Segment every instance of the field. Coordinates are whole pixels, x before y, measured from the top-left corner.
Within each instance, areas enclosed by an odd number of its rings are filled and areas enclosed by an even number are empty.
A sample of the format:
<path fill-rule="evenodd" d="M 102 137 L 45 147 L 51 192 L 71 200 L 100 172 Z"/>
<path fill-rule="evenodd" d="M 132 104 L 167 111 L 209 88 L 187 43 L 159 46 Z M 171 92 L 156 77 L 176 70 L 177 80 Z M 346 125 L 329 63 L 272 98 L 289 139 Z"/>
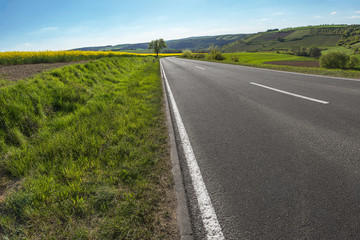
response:
<path fill-rule="evenodd" d="M 155 56 L 155 54 L 149 53 L 136 53 L 124 52 L 102 51 L 41 51 L 37 52 L 0 52 L 0 65 L 8 65 L 27 64 L 46 63 L 65 62 L 69 62 L 89 60 L 99 59 L 105 57 L 128 56 Z M 159 56 L 175 56 L 181 54 L 159 54 Z"/>
<path fill-rule="evenodd" d="M 350 49 L 340 46 L 336 47 L 331 47 L 327 48 L 327 50 L 322 51 L 322 54 L 326 54 L 332 52 L 339 52 L 350 55 L 354 54 L 354 51 L 351 49 Z"/>
<path fill-rule="evenodd" d="M 36 75 L 45 71 L 64 66 L 79 63 L 84 63 L 90 61 L 89 59 L 88 61 L 72 62 L 65 62 L 51 63 L 31 64 L 9 65 L 0 65 L 0 80 L 5 79 L 7 79 L 3 81 L 1 82 L 4 84 L 9 84 L 12 82 L 6 81 L 6 80 L 15 81 L 25 78 L 28 78 Z M 0 86 L 2 85 L 0 82 Z"/>
<path fill-rule="evenodd" d="M 13 81 L 0 87 L 0 178 L 0 239 L 176 239 L 175 204 L 167 141 L 167 133 L 163 108 L 163 99 L 158 61 L 153 57 L 123 57 L 106 58 L 81 64 L 77 64 L 46 72 L 29 79 Z"/>
<path fill-rule="evenodd" d="M 360 78 L 360 70 L 351 70 L 329 69 L 319 68 L 317 63 L 318 59 L 307 57 L 303 57 L 292 55 L 266 52 L 248 53 L 244 52 L 242 53 L 225 53 L 222 55 L 226 58 L 222 60 L 209 60 L 204 54 L 203 58 L 196 58 L 197 60 L 206 59 L 210 61 L 232 64 L 236 64 L 255 67 L 296 72 L 314 74 L 341 77 Z M 287 62 L 283 65 L 278 63 L 281 62 Z M 360 59 L 360 55 L 356 55 Z M 193 56 L 197 56 L 194 53 Z M 295 64 L 291 64 L 292 61 Z M 310 65 L 307 68 L 306 65 Z"/>
<path fill-rule="evenodd" d="M 317 59 L 306 57 L 301 57 L 293 55 L 284 54 L 270 53 L 262 52 L 264 53 L 227 53 L 223 55 L 227 58 L 225 58 L 224 62 L 232 62 L 232 58 L 236 57 L 238 58 L 238 62 L 244 64 L 263 64 L 267 62 L 282 61 L 317 61 Z"/>
<path fill-rule="evenodd" d="M 270 51 L 290 51 L 295 48 L 304 47 L 309 47 L 314 45 L 322 49 L 326 49 L 341 46 L 348 49 L 356 50 L 360 46 L 360 42 L 358 38 L 360 30 L 360 25 L 322 25 L 320 26 L 311 26 L 305 27 L 284 29 L 280 30 L 276 29 L 249 35 L 244 38 L 228 44 L 222 48 L 223 51 L 228 53 L 249 51 L 253 52 Z"/>

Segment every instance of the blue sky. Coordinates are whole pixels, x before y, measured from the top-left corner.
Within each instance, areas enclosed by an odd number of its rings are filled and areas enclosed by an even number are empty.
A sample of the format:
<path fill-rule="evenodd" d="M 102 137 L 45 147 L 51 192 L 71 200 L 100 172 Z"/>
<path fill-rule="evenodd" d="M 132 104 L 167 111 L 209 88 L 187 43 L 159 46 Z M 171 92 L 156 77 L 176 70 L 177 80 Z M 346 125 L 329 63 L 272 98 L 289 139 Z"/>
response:
<path fill-rule="evenodd" d="M 167 40 L 196 36 L 228 34 L 233 33 L 253 33 L 270 29 L 325 24 L 360 24 L 360 0 L 354 0 L 301 0 L 297 1 L 289 0 L 189 0 L 156 0 L 146 1 L 134 0 L 130 1 L 112 0 L 0 0 L 0 51 L 25 50 L 65 50 L 79 47 L 92 46 L 113 45 L 123 43 L 132 43 L 145 42 L 160 38 Z"/>

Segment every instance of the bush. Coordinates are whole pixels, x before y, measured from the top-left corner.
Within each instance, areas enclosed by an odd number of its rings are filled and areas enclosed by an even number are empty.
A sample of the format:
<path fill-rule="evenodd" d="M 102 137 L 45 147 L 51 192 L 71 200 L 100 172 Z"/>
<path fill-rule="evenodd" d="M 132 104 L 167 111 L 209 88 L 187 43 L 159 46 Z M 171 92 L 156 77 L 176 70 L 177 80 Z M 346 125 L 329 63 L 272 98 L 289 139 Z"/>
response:
<path fill-rule="evenodd" d="M 187 58 L 192 58 L 192 54 L 193 54 L 191 50 L 187 49 L 186 49 L 182 51 L 182 57 Z"/>
<path fill-rule="evenodd" d="M 311 47 L 307 49 L 308 56 L 315 58 L 320 58 L 321 54 L 321 50 L 317 47 L 315 46 L 311 46 Z"/>
<path fill-rule="evenodd" d="M 225 59 L 225 58 L 222 53 L 217 46 L 214 46 L 213 44 L 209 46 L 209 53 L 208 58 L 212 60 L 218 60 L 220 61 Z"/>
<path fill-rule="evenodd" d="M 350 58 L 349 56 L 343 53 L 337 52 L 332 52 L 322 56 L 320 59 L 320 63 L 321 67 L 328 68 L 332 68 L 337 69 L 335 68 L 342 69 L 346 69 L 348 65 Z"/>
<path fill-rule="evenodd" d="M 217 51 L 219 52 L 216 52 L 213 56 L 215 60 L 221 61 L 225 59 L 225 58 L 222 53 L 223 52 Z"/>
<path fill-rule="evenodd" d="M 355 69 L 359 64 L 359 59 L 355 56 L 351 56 L 350 59 L 349 63 L 348 61 L 348 66 L 346 66 L 350 69 Z"/>
<path fill-rule="evenodd" d="M 296 48 L 291 51 L 293 51 L 295 55 L 300 56 L 308 56 L 307 48 L 305 47 L 298 47 L 300 48 Z"/>
<path fill-rule="evenodd" d="M 239 56 L 235 55 L 232 55 L 231 57 L 231 61 L 235 62 L 239 62 Z"/>
<path fill-rule="evenodd" d="M 203 53 L 194 53 L 192 56 L 192 58 L 199 59 L 205 59 L 205 54 Z"/>

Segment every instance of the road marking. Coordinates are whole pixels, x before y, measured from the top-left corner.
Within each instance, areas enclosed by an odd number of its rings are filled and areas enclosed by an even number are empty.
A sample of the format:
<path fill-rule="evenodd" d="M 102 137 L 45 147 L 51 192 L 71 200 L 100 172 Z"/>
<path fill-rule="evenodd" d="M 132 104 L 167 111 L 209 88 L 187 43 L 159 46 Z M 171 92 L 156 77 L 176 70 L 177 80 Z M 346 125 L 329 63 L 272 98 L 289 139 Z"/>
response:
<path fill-rule="evenodd" d="M 166 87 L 168 92 L 170 103 L 172 107 L 175 119 L 178 129 L 181 141 L 185 155 L 190 174 L 197 199 L 204 227 L 205 227 L 207 239 L 220 240 L 225 239 L 223 235 L 221 227 L 219 223 L 214 209 L 211 202 L 207 189 L 203 180 L 201 172 L 196 159 L 181 117 L 167 79 L 164 69 L 160 60 L 161 71 L 164 77 Z"/>
<path fill-rule="evenodd" d="M 197 68 L 203 70 L 205 70 L 205 68 L 197 66 L 194 66 Z"/>
<path fill-rule="evenodd" d="M 340 80 L 351 81 L 356 82 L 360 82 L 360 79 L 349 78 L 339 77 L 330 76 L 322 75 L 318 75 L 306 73 L 293 72 L 282 70 L 284 71 L 278 70 L 270 69 L 258 67 L 251 67 L 243 65 L 237 64 L 229 64 L 231 65 L 244 68 L 254 69 L 264 71 L 268 71 L 282 73 L 286 73 L 296 75 L 308 76 L 322 78 Z M 183 61 L 189 61 L 198 62 L 198 60 L 187 59 L 183 59 Z M 213 62 L 213 64 L 224 64 L 226 63 Z M 210 63 L 212 62 L 208 62 L 206 63 Z M 228 63 L 227 65 L 229 65 Z"/>
<path fill-rule="evenodd" d="M 357 82 L 360 82 L 360 80 L 359 79 L 347 78 L 337 77 L 331 76 L 319 75 L 304 73 L 293 72 L 285 71 L 276 70 L 263 68 L 255 67 L 242 66 L 242 67 L 247 68 L 256 68 L 257 70 L 268 71 L 276 72 L 281 73 L 286 73 L 296 75 L 308 76 L 322 78 L 330 79 L 341 80 Z M 241 66 L 240 64 L 239 66 Z"/>
<path fill-rule="evenodd" d="M 325 101 L 312 98 L 301 95 L 288 92 L 274 88 L 259 84 L 252 82 L 249 83 L 253 85 L 254 85 L 268 89 L 285 94 L 300 98 L 308 100 L 319 103 L 324 104 L 328 104 L 331 102 L 327 102 Z"/>

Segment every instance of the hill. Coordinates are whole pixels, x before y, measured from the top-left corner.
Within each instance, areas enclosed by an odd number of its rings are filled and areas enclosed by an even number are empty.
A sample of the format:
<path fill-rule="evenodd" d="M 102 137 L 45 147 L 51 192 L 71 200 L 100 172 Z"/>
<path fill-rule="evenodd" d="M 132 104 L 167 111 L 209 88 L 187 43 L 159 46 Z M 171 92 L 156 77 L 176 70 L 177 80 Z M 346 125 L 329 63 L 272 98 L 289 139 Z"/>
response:
<path fill-rule="evenodd" d="M 266 32 L 260 32 L 255 34 L 251 34 L 242 39 L 233 42 L 228 44 L 221 49 L 225 52 L 245 52 L 268 51 L 288 51 L 295 48 L 303 47 L 309 47 L 313 45 L 320 47 L 318 48 L 326 49 L 340 46 L 357 51 L 359 51 L 360 45 L 360 25 L 322 25 L 320 26 L 313 26 L 294 28 L 289 28 L 280 30 L 276 29 L 270 30 Z"/>
<path fill-rule="evenodd" d="M 208 48 L 212 44 L 213 44 L 219 47 L 222 47 L 230 43 L 241 39 L 248 35 L 245 34 L 226 34 L 228 35 L 209 36 L 195 37 L 173 40 L 166 41 L 168 48 L 163 50 L 165 51 L 163 52 L 180 51 L 184 49 L 199 50 L 203 50 Z M 75 49 L 73 50 L 94 51 L 110 51 L 108 50 L 117 51 L 125 51 L 129 50 L 146 51 L 149 43 L 145 43 L 127 44 L 122 44 L 111 46 L 87 47 Z"/>

